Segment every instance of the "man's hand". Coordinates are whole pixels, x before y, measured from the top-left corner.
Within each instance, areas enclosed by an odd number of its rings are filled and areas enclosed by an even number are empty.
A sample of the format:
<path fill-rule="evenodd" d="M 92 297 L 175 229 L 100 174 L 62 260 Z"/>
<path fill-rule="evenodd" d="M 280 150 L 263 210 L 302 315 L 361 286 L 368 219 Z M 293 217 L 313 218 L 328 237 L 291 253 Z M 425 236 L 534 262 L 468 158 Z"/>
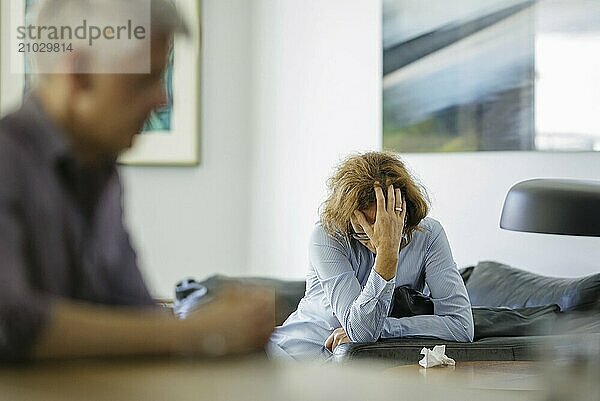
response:
<path fill-rule="evenodd" d="M 188 326 L 187 332 L 190 337 L 184 341 L 186 351 L 207 355 L 220 355 L 241 354 L 261 350 L 265 345 L 274 329 L 275 313 L 275 296 L 274 291 L 261 287 L 234 285 L 228 285 L 220 290 L 219 294 L 215 300 L 204 305 L 184 321 Z"/>
<path fill-rule="evenodd" d="M 275 295 L 273 290 L 252 286 L 228 285 L 221 289 L 214 300 L 204 305 L 184 320 L 179 320 L 171 313 L 158 308 L 118 307 L 75 302 L 71 300 L 58 300 L 53 303 L 51 317 L 33 345 L 32 357 L 38 359 L 99 356 L 191 354 L 199 356 L 216 356 L 249 353 L 262 350 L 274 328 L 274 315 Z"/>
<path fill-rule="evenodd" d="M 333 352 L 338 345 L 346 343 L 351 342 L 347 334 L 344 329 L 340 327 L 340 328 L 335 329 L 325 342 L 325 347 Z"/>

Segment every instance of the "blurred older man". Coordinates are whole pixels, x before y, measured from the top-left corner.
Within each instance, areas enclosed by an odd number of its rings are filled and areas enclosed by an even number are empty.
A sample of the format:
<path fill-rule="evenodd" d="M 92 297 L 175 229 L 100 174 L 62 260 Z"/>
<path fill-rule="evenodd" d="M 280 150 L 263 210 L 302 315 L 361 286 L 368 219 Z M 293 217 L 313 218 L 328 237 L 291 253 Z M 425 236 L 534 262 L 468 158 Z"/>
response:
<path fill-rule="evenodd" d="M 229 289 L 185 320 L 179 320 L 154 305 L 136 264 L 136 256 L 123 223 L 121 184 L 115 166 L 116 157 L 131 145 L 134 137 L 142 128 L 150 112 L 166 102 L 162 78 L 173 35 L 188 32 L 177 10 L 167 1 L 152 0 L 148 67 L 146 72 L 118 73 L 128 61 L 134 64 L 141 60 L 138 47 L 121 47 L 121 54 L 107 54 L 105 50 L 87 53 L 83 47 L 37 62 L 40 69 L 35 88 L 20 110 L 0 121 L 0 360 L 57 357 L 189 353 L 204 355 L 243 353 L 262 349 L 273 328 L 273 307 L 271 294 L 252 288 Z M 118 16 L 118 7 L 129 4 L 126 0 L 47 0 L 41 4 L 39 21 L 55 21 L 67 9 L 73 14 L 108 10 Z M 115 68 L 101 71 L 98 66 Z"/>

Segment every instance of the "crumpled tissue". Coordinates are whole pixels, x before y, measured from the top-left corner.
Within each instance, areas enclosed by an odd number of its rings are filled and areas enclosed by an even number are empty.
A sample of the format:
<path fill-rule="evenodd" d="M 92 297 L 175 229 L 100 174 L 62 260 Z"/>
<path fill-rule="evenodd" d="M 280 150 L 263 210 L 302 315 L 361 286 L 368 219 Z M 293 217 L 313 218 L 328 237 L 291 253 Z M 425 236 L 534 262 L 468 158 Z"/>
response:
<path fill-rule="evenodd" d="M 444 366 L 454 366 L 456 361 L 445 355 L 445 345 L 439 345 L 430 350 L 426 348 L 422 348 L 421 353 L 424 357 L 419 361 L 419 365 L 425 368 L 428 368 L 441 365 Z"/>

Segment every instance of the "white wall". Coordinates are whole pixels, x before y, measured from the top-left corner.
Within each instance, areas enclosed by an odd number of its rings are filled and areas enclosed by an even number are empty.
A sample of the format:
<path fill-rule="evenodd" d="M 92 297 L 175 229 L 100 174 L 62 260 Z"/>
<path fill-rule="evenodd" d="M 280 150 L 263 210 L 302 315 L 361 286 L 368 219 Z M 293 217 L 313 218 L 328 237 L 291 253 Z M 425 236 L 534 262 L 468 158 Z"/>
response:
<path fill-rule="evenodd" d="M 255 64 L 253 82 L 254 151 L 252 161 L 253 208 L 250 243 L 250 272 L 301 278 L 306 270 L 307 235 L 317 217 L 316 210 L 325 193 L 325 179 L 339 156 L 356 149 L 379 149 L 381 145 L 381 107 L 380 50 L 381 18 L 380 2 L 371 0 L 327 1 L 255 0 L 253 37 Z M 498 229 L 501 208 L 506 192 L 516 182 L 533 177 L 600 178 L 600 154 L 503 153 L 406 155 L 407 162 L 430 190 L 433 202 L 433 215 L 445 225 L 457 262 L 461 266 L 487 259 L 498 260 L 544 274 L 574 276 L 600 271 L 600 238 L 582 238 L 510 232 Z"/>
<path fill-rule="evenodd" d="M 563 178 L 600 179 L 600 153 L 569 153 L 491 152 L 487 153 L 469 153 L 442 155 L 408 155 L 406 160 L 430 191 L 433 205 L 433 216 L 439 219 L 444 225 L 451 243 L 455 258 L 459 265 L 475 264 L 480 260 L 496 260 L 543 274 L 562 276 L 578 276 L 600 271 L 600 238 L 524 233 L 500 230 L 499 223 L 504 197 L 512 185 L 525 179 L 550 177 Z"/>
<path fill-rule="evenodd" d="M 250 2 L 246 0 L 204 0 L 202 10 L 203 40 L 202 58 L 201 121 L 201 165 L 193 168 L 178 168 L 123 167 L 122 172 L 125 188 L 126 214 L 145 276 L 154 294 L 161 296 L 171 296 L 175 281 L 186 276 L 203 277 L 218 272 L 234 275 L 242 274 L 246 269 L 246 252 L 250 186 L 248 169 L 251 140 L 249 128 L 250 48 Z"/>
<path fill-rule="evenodd" d="M 202 277 L 217 271 L 229 274 L 251 274 L 301 278 L 305 275 L 307 238 L 317 217 L 317 209 L 325 194 L 325 180 L 337 160 L 350 151 L 381 148 L 381 6 L 377 0 L 204 0 L 203 13 L 202 166 L 193 169 L 124 168 L 129 222 L 151 285 L 158 295 L 169 295 L 174 280 L 186 275 Z M 600 238 L 579 238 L 509 232 L 497 228 L 502 203 L 509 186 L 523 179 L 538 177 L 600 178 L 600 154 L 473 153 L 441 155 L 407 155 L 405 159 L 430 190 L 434 206 L 433 213 L 445 226 L 459 266 L 487 259 L 499 260 L 542 273 L 567 276 L 580 275 L 600 271 Z"/>
<path fill-rule="evenodd" d="M 252 217 L 249 242 L 249 265 L 251 274 L 266 274 L 287 277 L 303 277 L 306 267 L 307 238 L 318 217 L 317 209 L 324 193 L 324 183 L 338 157 L 358 149 L 380 148 L 380 80 L 380 49 L 381 33 L 379 11 L 372 0 L 351 1 L 287 0 L 256 0 L 253 17 L 254 60 L 252 113 L 254 134 L 252 158 Z"/>

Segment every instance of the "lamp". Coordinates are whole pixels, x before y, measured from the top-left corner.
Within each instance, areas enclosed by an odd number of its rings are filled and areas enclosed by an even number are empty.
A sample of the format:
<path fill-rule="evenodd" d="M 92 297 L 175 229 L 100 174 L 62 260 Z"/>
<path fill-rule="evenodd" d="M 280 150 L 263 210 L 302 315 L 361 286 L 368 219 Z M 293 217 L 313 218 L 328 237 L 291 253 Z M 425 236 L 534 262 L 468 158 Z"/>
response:
<path fill-rule="evenodd" d="M 582 236 L 600 236 L 600 181 L 590 181 L 559 179 L 534 179 L 517 183 L 509 190 L 504 203 L 500 223 L 500 227 L 508 230 L 541 233 Z"/>

